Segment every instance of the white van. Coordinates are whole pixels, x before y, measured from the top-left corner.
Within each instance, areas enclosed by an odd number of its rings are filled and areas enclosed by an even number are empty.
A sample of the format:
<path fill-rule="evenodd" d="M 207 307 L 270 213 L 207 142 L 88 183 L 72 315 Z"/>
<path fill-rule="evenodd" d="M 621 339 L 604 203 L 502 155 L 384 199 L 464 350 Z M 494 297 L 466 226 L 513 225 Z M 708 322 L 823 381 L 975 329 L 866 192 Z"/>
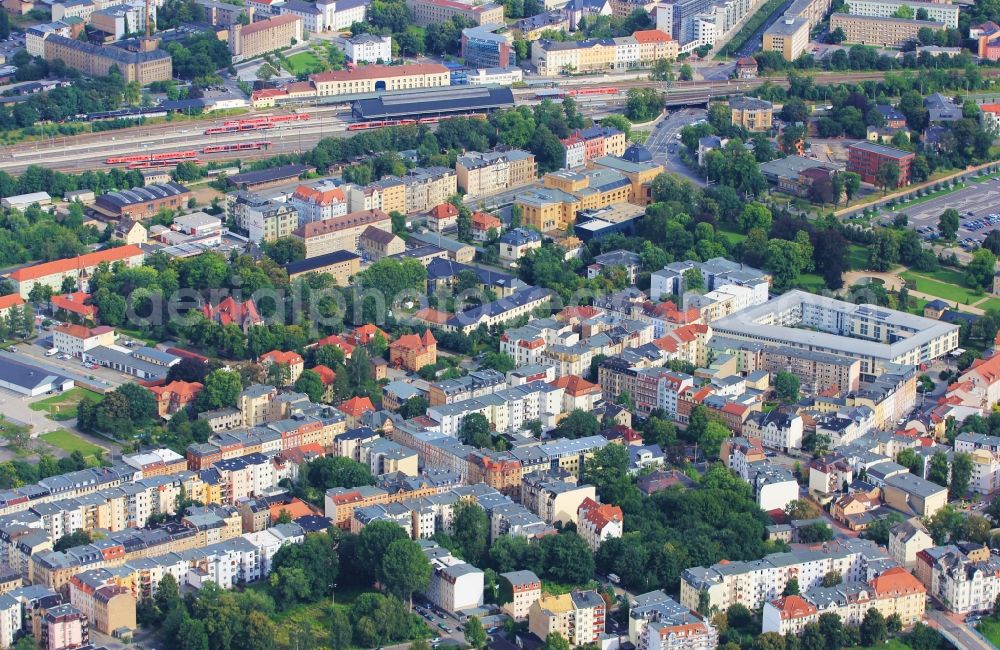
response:
<path fill-rule="evenodd" d="M 51 348 L 45 352 L 45 356 L 48 357 L 54 356 L 58 354 L 59 353 L 59 349 L 55 347 Z"/>

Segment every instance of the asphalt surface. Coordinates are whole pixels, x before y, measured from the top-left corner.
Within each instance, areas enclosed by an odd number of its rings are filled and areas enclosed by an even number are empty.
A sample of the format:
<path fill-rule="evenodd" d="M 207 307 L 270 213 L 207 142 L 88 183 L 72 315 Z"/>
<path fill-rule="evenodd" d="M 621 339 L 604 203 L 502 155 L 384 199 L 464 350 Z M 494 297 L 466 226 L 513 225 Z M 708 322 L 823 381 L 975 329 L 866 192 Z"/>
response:
<path fill-rule="evenodd" d="M 967 223 L 991 214 L 1000 213 L 1000 179 L 991 179 L 980 183 L 970 183 L 964 188 L 913 206 L 905 206 L 884 213 L 890 220 L 892 215 L 902 213 L 907 214 L 910 228 L 936 227 L 943 212 L 950 208 L 956 209 L 960 215 L 960 226 L 957 236 L 958 241 L 970 236 L 978 243 L 982 242 L 991 230 L 1000 229 L 1000 223 L 985 227 L 977 231 L 973 231 L 966 227 Z"/>
<path fill-rule="evenodd" d="M 956 620 L 958 616 L 948 616 L 944 612 L 934 609 L 929 609 L 926 613 L 926 618 L 930 620 L 932 627 L 936 628 L 951 642 L 963 650 L 995 650 L 994 646 L 986 641 L 963 622 Z"/>
<path fill-rule="evenodd" d="M 765 31 L 776 22 L 777 22 L 792 3 L 792 0 L 786 0 L 751 36 L 733 56 L 740 57 L 749 56 L 762 48 L 762 38 Z"/>
<path fill-rule="evenodd" d="M 683 163 L 680 158 L 680 153 L 683 145 L 677 136 L 683 127 L 706 117 L 707 113 L 704 109 L 683 109 L 671 113 L 658 122 L 646 142 L 646 146 L 653 156 L 654 161 L 664 165 L 667 170 L 678 174 L 700 185 L 705 185 L 705 181 Z"/>

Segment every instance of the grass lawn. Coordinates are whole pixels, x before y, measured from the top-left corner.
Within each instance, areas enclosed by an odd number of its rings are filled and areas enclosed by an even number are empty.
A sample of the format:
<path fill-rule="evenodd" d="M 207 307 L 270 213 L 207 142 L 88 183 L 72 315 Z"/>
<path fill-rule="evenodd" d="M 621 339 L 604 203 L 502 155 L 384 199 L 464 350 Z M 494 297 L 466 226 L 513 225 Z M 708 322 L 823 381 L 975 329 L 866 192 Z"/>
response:
<path fill-rule="evenodd" d="M 856 244 L 850 244 L 848 254 L 849 268 L 853 270 L 863 270 L 867 267 L 868 259 L 868 252 L 866 248 Z"/>
<path fill-rule="evenodd" d="M 913 282 L 917 291 L 962 304 L 971 304 L 982 299 L 983 295 L 976 295 L 961 286 L 964 280 L 964 276 L 958 272 L 941 269 L 930 273 L 919 273 L 912 271 L 906 271 L 900 274 L 905 280 Z"/>
<path fill-rule="evenodd" d="M 974 305 L 975 306 L 984 310 L 1000 310 L 1000 298 L 988 298 Z"/>
<path fill-rule="evenodd" d="M 826 283 L 822 277 L 813 273 L 809 273 L 807 274 L 800 274 L 796 286 L 801 289 L 809 292 L 816 293 L 823 291 L 826 287 Z"/>
<path fill-rule="evenodd" d="M 61 429 L 40 435 L 39 438 L 51 445 L 70 453 L 75 451 L 79 451 L 86 457 L 95 457 L 98 452 L 105 452 L 104 448 L 98 446 L 88 442 L 75 434 L 64 429 Z"/>
<path fill-rule="evenodd" d="M 67 391 L 44 398 L 29 405 L 32 410 L 46 412 L 51 419 L 59 421 L 73 419 L 77 414 L 77 405 L 86 397 L 97 403 L 103 398 L 101 394 L 83 388 L 77 387 Z"/>
<path fill-rule="evenodd" d="M 629 140 L 633 142 L 640 143 L 644 143 L 648 138 L 651 132 L 642 130 L 632 130 L 629 135 Z"/>
<path fill-rule="evenodd" d="M 1000 622 L 990 619 L 984 619 L 979 625 L 977 629 L 984 636 L 995 646 L 1000 647 Z"/>
<path fill-rule="evenodd" d="M 908 645 L 903 641 L 899 639 L 890 639 L 885 644 L 874 646 L 859 646 L 856 650 L 910 650 L 911 646 Z"/>
<path fill-rule="evenodd" d="M 727 230 L 720 228 L 717 233 L 721 235 L 732 245 L 737 245 L 741 243 L 746 239 L 746 235 L 735 231 Z"/>
<path fill-rule="evenodd" d="M 155 339 L 152 339 L 144 336 L 139 330 L 128 329 L 120 327 L 116 329 L 120 335 L 126 338 L 133 339 L 144 342 L 147 346 L 153 347 L 159 342 Z"/>
<path fill-rule="evenodd" d="M 310 72 L 319 65 L 319 60 L 311 51 L 305 51 L 286 57 L 285 62 L 291 68 L 290 72 L 296 75 L 302 73 Z"/>

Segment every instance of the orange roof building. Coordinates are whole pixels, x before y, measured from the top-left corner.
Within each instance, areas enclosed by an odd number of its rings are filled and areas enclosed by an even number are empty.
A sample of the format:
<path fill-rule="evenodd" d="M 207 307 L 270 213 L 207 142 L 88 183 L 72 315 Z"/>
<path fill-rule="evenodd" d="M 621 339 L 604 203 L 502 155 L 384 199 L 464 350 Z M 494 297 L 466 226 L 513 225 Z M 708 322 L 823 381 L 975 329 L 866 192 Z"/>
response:
<path fill-rule="evenodd" d="M 310 369 L 318 375 L 325 386 L 331 386 L 336 378 L 336 372 L 327 366 L 322 364 L 319 364 Z"/>
<path fill-rule="evenodd" d="M 357 345 L 367 345 L 374 339 L 376 335 L 381 335 L 387 342 L 391 341 L 391 336 L 375 325 L 369 323 L 355 328 L 352 334 L 353 342 Z"/>
<path fill-rule="evenodd" d="M 119 262 L 129 267 L 138 267 L 144 262 L 145 254 L 138 246 L 128 245 L 90 253 L 73 258 L 67 258 L 24 267 L 13 272 L 9 276 L 16 286 L 17 292 L 22 298 L 27 298 L 32 288 L 38 283 L 47 286 L 55 292 L 61 290 L 63 281 L 66 277 L 75 279 L 80 290 L 89 292 L 89 279 L 100 264 L 105 263 L 110 265 Z"/>
<path fill-rule="evenodd" d="M 328 345 L 339 348 L 344 354 L 345 358 L 350 358 L 355 346 L 353 343 L 349 342 L 342 336 L 334 334 L 321 339 L 314 344 L 314 347 L 320 347 Z"/>
<path fill-rule="evenodd" d="M 346 215 L 348 206 L 347 200 L 342 189 L 338 187 L 326 187 L 318 188 L 307 185 L 299 185 L 289 199 L 289 203 L 294 205 L 299 214 L 300 223 L 313 222 L 340 216 Z"/>
<path fill-rule="evenodd" d="M 583 500 L 578 508 L 578 532 L 595 553 L 605 540 L 622 537 L 624 517 L 622 509 L 618 506 L 600 503 L 588 497 Z"/>
<path fill-rule="evenodd" d="M 156 397 L 159 416 L 166 418 L 193 402 L 204 385 L 198 382 L 173 381 L 163 386 L 155 386 L 148 389 Z"/>
<path fill-rule="evenodd" d="M 221 325 L 236 324 L 246 333 L 252 327 L 264 323 L 253 300 L 239 301 L 229 296 L 220 301 L 216 306 L 206 303 L 201 310 L 206 319 Z"/>
<path fill-rule="evenodd" d="M 291 502 L 284 504 L 278 503 L 274 504 L 269 507 L 271 523 L 275 524 L 284 511 L 293 520 L 303 516 L 315 515 L 320 513 L 307 503 L 295 497 Z"/>
<path fill-rule="evenodd" d="M 343 412 L 347 417 L 347 428 L 355 428 L 359 426 L 361 418 L 365 413 L 374 411 L 376 410 L 370 398 L 366 396 L 363 397 L 357 396 L 349 399 L 340 405 L 339 410 Z"/>
<path fill-rule="evenodd" d="M 473 239 L 477 241 L 486 241 L 489 236 L 489 232 L 492 228 L 498 235 L 502 228 L 502 223 L 500 219 L 493 215 L 483 212 L 477 211 L 472 213 L 471 226 Z"/>
<path fill-rule="evenodd" d="M 772 628 L 776 623 L 783 634 L 799 634 L 807 624 L 818 621 L 818 608 L 799 595 L 789 595 L 766 604 L 764 610 L 764 616 L 775 620 L 766 620 L 763 626 L 766 631 L 779 631 Z"/>
<path fill-rule="evenodd" d="M 389 345 L 390 364 L 414 372 L 425 366 L 436 364 L 436 340 L 430 330 L 426 329 L 422 336 L 414 334 L 404 335 Z"/>
<path fill-rule="evenodd" d="M 90 294 L 82 292 L 75 292 L 66 294 L 54 294 L 50 299 L 50 305 L 54 312 L 61 310 L 70 314 L 74 314 L 86 320 L 96 321 L 97 313 L 97 306 L 85 303 L 92 298 Z"/>
<path fill-rule="evenodd" d="M 304 361 L 300 354 L 293 351 L 287 351 L 273 350 L 261 356 L 260 363 L 262 366 L 269 367 L 275 364 L 280 365 L 287 366 L 288 370 L 288 378 L 284 385 L 289 385 L 294 384 L 301 374 L 304 368 Z"/>
<path fill-rule="evenodd" d="M 0 315 L 6 315 L 9 310 L 15 307 L 19 307 L 25 304 L 25 300 L 18 294 L 15 293 L 4 296 L 0 296 Z"/>

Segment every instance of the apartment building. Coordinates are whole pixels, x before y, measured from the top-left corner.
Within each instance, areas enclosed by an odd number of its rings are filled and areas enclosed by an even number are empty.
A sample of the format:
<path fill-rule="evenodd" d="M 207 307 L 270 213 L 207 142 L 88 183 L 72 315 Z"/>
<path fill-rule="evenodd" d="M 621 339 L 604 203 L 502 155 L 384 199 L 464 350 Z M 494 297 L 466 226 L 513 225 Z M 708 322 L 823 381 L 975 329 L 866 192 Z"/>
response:
<path fill-rule="evenodd" d="M 759 608 L 781 596 L 791 578 L 797 579 L 801 591 L 805 592 L 820 585 L 824 576 L 831 571 L 838 571 L 845 583 L 865 581 L 874 568 L 885 565 L 888 555 L 871 540 L 851 539 L 827 543 L 823 547 L 768 555 L 760 560 L 745 562 L 724 562 L 708 567 L 695 567 L 682 571 L 680 585 L 680 604 L 697 611 L 702 594 L 708 595 L 709 605 L 723 610 L 737 602 L 751 609 Z"/>
<path fill-rule="evenodd" d="M 450 86 L 450 73 L 445 66 L 438 64 L 416 64 L 400 66 L 376 65 L 359 66 L 348 70 L 324 72 L 310 75 L 310 80 L 314 86 L 319 97 L 342 95 L 352 95 L 385 91 L 409 90 L 423 88 Z"/>
<path fill-rule="evenodd" d="M 955 548 L 940 555 L 932 564 L 931 594 L 941 601 L 947 610 L 959 614 L 965 614 L 984 611 L 992 611 L 997 597 L 1000 593 L 1000 558 L 988 555 L 983 558 L 975 559 Z"/>
<path fill-rule="evenodd" d="M 612 204 L 628 202 L 631 195 L 631 183 L 623 174 L 609 169 L 597 168 L 579 172 L 567 171 L 553 172 L 544 176 L 542 188 L 528 190 L 518 196 L 514 201 L 521 209 L 524 223 L 542 232 L 562 230 L 575 221 L 577 213 L 582 210 L 601 208 Z"/>
<path fill-rule="evenodd" d="M 299 221 L 299 226 L 309 223 L 346 215 L 348 211 L 348 201 L 342 188 L 329 181 L 321 181 L 321 182 L 309 185 L 299 185 L 288 199 L 288 203 L 294 207 L 298 213 Z"/>
<path fill-rule="evenodd" d="M 771 102 L 750 97 L 743 97 L 729 100 L 731 112 L 731 121 L 732 125 L 744 128 L 751 132 L 768 131 L 772 128 L 772 106 Z"/>
<path fill-rule="evenodd" d="M 417 26 L 425 27 L 432 24 L 446 22 L 453 16 L 460 16 L 476 25 L 504 24 L 504 14 L 503 5 L 490 2 L 478 4 L 464 0 L 407 0 L 406 4 Z"/>
<path fill-rule="evenodd" d="M 251 59 L 264 54 L 288 47 L 303 40 L 303 19 L 295 14 L 285 14 L 249 24 L 243 25 L 238 23 L 230 27 L 228 38 L 229 48 L 235 58 L 239 60 Z"/>
<path fill-rule="evenodd" d="M 603 598 L 595 591 L 575 591 L 559 596 L 542 596 L 529 608 L 528 629 L 542 640 L 552 633 L 559 633 L 573 646 L 594 643 L 605 630 L 605 612 L 606 608 Z"/>
<path fill-rule="evenodd" d="M 531 43 L 532 62 L 540 75 L 547 76 L 557 75 L 564 71 L 585 72 L 601 72 L 648 67 L 660 58 L 676 59 L 679 52 L 678 44 L 666 33 L 655 29 L 636 32 L 633 36 L 612 38 L 596 38 L 577 41 L 556 41 L 541 39 Z"/>
<path fill-rule="evenodd" d="M 914 576 L 901 567 L 896 566 L 882 572 L 868 581 L 845 582 L 833 587 L 816 586 L 802 592 L 802 596 L 789 596 L 764 603 L 762 631 L 784 634 L 799 634 L 807 624 L 817 621 L 822 614 L 836 614 L 845 625 L 859 625 L 869 610 L 874 609 L 885 617 L 898 615 L 906 628 L 922 619 L 926 603 L 926 589 Z"/>
<path fill-rule="evenodd" d="M 126 83 L 136 82 L 144 86 L 156 81 L 165 81 L 172 78 L 172 58 L 167 52 L 156 49 L 157 41 L 143 39 L 140 51 L 131 51 L 115 46 L 100 46 L 53 33 L 44 40 L 44 60 L 49 61 L 62 60 L 67 66 L 89 76 L 107 76 L 111 69 L 117 67 Z"/>
<path fill-rule="evenodd" d="M 458 158 L 456 164 L 457 186 L 470 196 L 486 196 L 534 182 L 537 177 L 537 166 L 534 155 L 525 151 L 515 150 L 487 152 L 486 153 L 470 152 Z"/>
<path fill-rule="evenodd" d="M 412 334 L 403 335 L 389 344 L 390 363 L 396 367 L 400 367 L 415 373 L 425 366 L 435 364 L 437 359 L 437 342 L 430 330 L 426 328 L 422 335 Z"/>
<path fill-rule="evenodd" d="M 291 236 L 303 242 L 306 247 L 306 259 L 338 251 L 358 251 L 361 236 L 370 226 L 391 233 L 391 220 L 388 214 L 378 209 L 365 211 L 353 212 L 341 216 L 305 224 L 293 230 Z"/>
<path fill-rule="evenodd" d="M 52 340 L 54 349 L 80 359 L 84 353 L 97 347 L 113 345 L 117 337 L 114 328 L 106 326 L 91 328 L 79 325 L 68 324 L 58 326 L 53 329 Z"/>
<path fill-rule="evenodd" d="M 399 179 L 404 188 L 404 214 L 411 214 L 429 211 L 439 205 L 446 203 L 448 199 L 457 193 L 458 181 L 456 170 L 439 166 L 422 168 L 418 167 L 408 170 L 406 174 Z"/>
<path fill-rule="evenodd" d="M 767 413 L 759 412 L 751 414 L 743 424 L 743 435 L 751 439 L 759 439 L 764 447 L 786 451 L 793 450 L 801 448 L 804 429 L 804 422 L 801 416 L 777 410 L 773 410 Z"/>
<path fill-rule="evenodd" d="M 817 393 L 834 388 L 839 394 L 858 390 L 860 382 L 861 362 L 857 359 L 846 358 L 835 355 L 787 347 L 780 348 L 768 348 L 763 351 L 763 361 L 762 368 L 774 375 L 780 372 L 788 372 L 796 376 L 800 381 L 802 389 L 808 393 Z"/>
<path fill-rule="evenodd" d="M 450 613 L 477 608 L 483 605 L 484 572 L 476 567 L 454 556 L 446 549 L 439 546 L 434 542 L 421 540 L 421 547 L 430 562 L 432 569 L 430 580 L 424 594 L 433 605 Z"/>
<path fill-rule="evenodd" d="M 146 10 L 146 3 L 130 0 L 123 3 L 110 6 L 94 11 L 91 15 L 90 22 L 91 26 L 116 40 L 120 40 L 131 34 L 143 32 L 147 23 Z M 149 20 L 156 21 L 155 4 L 151 4 Z"/>
<path fill-rule="evenodd" d="M 537 231 L 524 228 L 515 228 L 502 234 L 499 240 L 500 254 L 499 252 L 500 259 L 509 263 L 515 262 L 522 257 L 530 250 L 540 248 L 542 243 L 542 237 Z"/>
<path fill-rule="evenodd" d="M 406 209 L 406 186 L 397 178 L 390 176 L 369 184 L 364 187 L 359 187 L 352 185 L 348 186 L 349 212 L 356 212 L 370 210 L 380 210 L 388 214 L 395 211 L 405 215 Z"/>
<path fill-rule="evenodd" d="M 958 28 L 959 5 L 947 3 L 893 0 L 856 0 L 847 5 L 846 10 L 850 15 L 878 18 L 888 18 L 895 17 L 897 11 L 904 6 L 908 7 L 914 14 L 922 9 L 927 15 L 927 20 L 944 23 L 947 28 Z"/>
<path fill-rule="evenodd" d="M 881 47 L 899 48 L 918 39 L 918 34 L 921 29 L 927 28 L 936 32 L 945 29 L 947 25 L 943 22 L 927 20 L 917 20 L 889 17 L 872 17 L 838 13 L 833 13 L 830 19 L 830 30 L 842 29 L 846 36 L 846 42 Z"/>
<path fill-rule="evenodd" d="M 500 608 L 516 621 L 527 621 L 531 606 L 541 597 L 541 581 L 534 572 L 527 570 L 521 570 L 499 574 L 499 586 L 504 603 Z"/>
<path fill-rule="evenodd" d="M 718 631 L 708 622 L 689 609 L 682 606 L 662 591 L 656 591 L 639 595 L 630 602 L 629 615 L 629 641 L 640 650 L 708 650 L 718 645 Z"/>
<path fill-rule="evenodd" d="M 594 498 L 587 498 L 578 506 L 577 519 L 577 529 L 578 533 L 595 553 L 606 540 L 614 538 L 621 538 L 623 531 L 624 519 L 622 509 L 618 506 L 598 503 Z"/>
<path fill-rule="evenodd" d="M 575 131 L 562 141 L 566 154 L 566 168 L 571 169 L 583 166 L 596 159 L 606 157 L 620 157 L 624 155 L 627 144 L 624 133 L 611 127 L 601 126 L 594 126 L 584 129 Z"/>
<path fill-rule="evenodd" d="M 785 61 L 794 61 L 808 48 L 810 33 L 810 22 L 804 18 L 796 17 L 790 17 L 786 15 L 777 21 L 763 33 L 763 50 L 781 52 Z"/>
<path fill-rule="evenodd" d="M 888 548 L 892 559 L 900 565 L 911 569 L 916 565 L 918 553 L 935 545 L 926 528 L 919 518 L 913 517 L 895 525 L 890 532 Z"/>

